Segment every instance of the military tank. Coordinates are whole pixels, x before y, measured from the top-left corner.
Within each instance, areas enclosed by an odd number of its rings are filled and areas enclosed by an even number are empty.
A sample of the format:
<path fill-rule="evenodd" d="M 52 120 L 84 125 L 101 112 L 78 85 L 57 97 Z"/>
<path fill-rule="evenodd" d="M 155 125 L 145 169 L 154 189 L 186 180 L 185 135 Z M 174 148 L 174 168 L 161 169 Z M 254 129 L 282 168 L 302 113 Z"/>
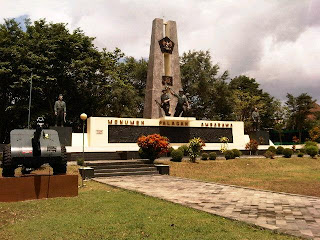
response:
<path fill-rule="evenodd" d="M 40 168 L 43 164 L 47 163 L 52 167 L 54 175 L 61 174 L 65 174 L 67 169 L 67 161 L 66 148 L 60 144 L 59 136 L 57 131 L 49 129 L 43 129 L 44 121 L 44 117 L 38 117 L 36 129 L 15 129 L 10 132 L 10 143 L 4 147 L 3 154 L 2 169 L 3 167 L 2 177 L 14 177 L 16 168 L 22 167 L 22 173 L 25 174 L 29 173 L 34 170 Z"/>

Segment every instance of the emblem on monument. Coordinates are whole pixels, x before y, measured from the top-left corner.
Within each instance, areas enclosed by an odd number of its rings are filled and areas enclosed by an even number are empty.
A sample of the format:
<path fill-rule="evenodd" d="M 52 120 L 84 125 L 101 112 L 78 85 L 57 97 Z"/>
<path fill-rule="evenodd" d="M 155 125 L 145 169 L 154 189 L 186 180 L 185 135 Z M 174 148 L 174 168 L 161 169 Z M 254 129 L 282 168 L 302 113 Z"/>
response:
<path fill-rule="evenodd" d="M 164 38 L 160 40 L 159 39 L 159 43 L 161 50 L 162 53 L 167 53 L 172 54 L 174 46 L 175 45 L 173 41 L 172 41 L 167 37 Z"/>
<path fill-rule="evenodd" d="M 162 85 L 164 85 L 167 86 L 165 85 L 173 86 L 173 77 L 171 76 L 162 76 Z"/>

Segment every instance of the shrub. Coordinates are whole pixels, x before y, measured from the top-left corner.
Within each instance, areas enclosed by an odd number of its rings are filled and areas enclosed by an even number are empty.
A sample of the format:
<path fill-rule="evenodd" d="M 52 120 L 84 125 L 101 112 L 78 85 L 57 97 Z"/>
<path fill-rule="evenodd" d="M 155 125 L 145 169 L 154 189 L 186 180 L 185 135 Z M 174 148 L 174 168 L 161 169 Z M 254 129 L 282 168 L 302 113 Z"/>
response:
<path fill-rule="evenodd" d="M 277 147 L 276 152 L 276 154 L 280 155 L 284 153 L 283 152 L 284 148 L 282 146 L 278 146 L 280 147 Z"/>
<path fill-rule="evenodd" d="M 317 146 L 312 146 L 310 145 L 306 147 L 306 153 L 309 155 L 313 158 L 319 153 L 319 150 Z"/>
<path fill-rule="evenodd" d="M 304 153 L 300 152 L 296 155 L 299 157 L 303 157 L 304 155 Z"/>
<path fill-rule="evenodd" d="M 305 148 L 301 148 L 299 151 L 302 153 L 306 153 L 305 150 Z"/>
<path fill-rule="evenodd" d="M 308 142 L 305 142 L 305 147 L 312 146 L 316 146 L 317 148 L 317 142 L 310 141 L 306 141 Z"/>
<path fill-rule="evenodd" d="M 293 153 L 293 151 L 291 149 L 287 148 L 285 148 L 282 153 L 284 154 L 282 155 L 286 158 L 291 158 L 291 157 Z"/>
<path fill-rule="evenodd" d="M 85 162 L 84 158 L 77 158 L 76 162 L 77 160 L 77 165 L 81 166 L 85 166 Z"/>
<path fill-rule="evenodd" d="M 175 148 L 171 147 L 169 148 L 167 153 L 170 158 L 172 152 L 174 149 Z"/>
<path fill-rule="evenodd" d="M 309 135 L 313 142 L 314 141 L 319 141 L 320 139 L 320 127 L 318 126 L 313 127 L 309 132 Z"/>
<path fill-rule="evenodd" d="M 275 153 L 275 152 L 269 150 L 265 152 L 264 155 L 266 158 L 274 159 Z"/>
<path fill-rule="evenodd" d="M 257 141 L 253 139 L 251 139 L 249 143 L 246 144 L 245 149 L 249 150 L 250 152 L 250 154 L 255 154 L 257 152 L 258 148 L 259 145 Z"/>
<path fill-rule="evenodd" d="M 272 151 L 270 152 L 276 153 L 276 148 L 274 146 L 270 146 L 267 151 Z"/>
<path fill-rule="evenodd" d="M 205 145 L 204 141 L 200 138 L 194 138 L 190 140 L 188 146 L 188 153 L 190 157 L 191 162 L 195 162 L 197 157 L 198 156 Z"/>
<path fill-rule="evenodd" d="M 142 148 L 140 148 L 138 152 L 139 155 L 141 159 L 148 159 L 148 157 L 147 153 L 142 150 Z"/>
<path fill-rule="evenodd" d="M 224 153 L 226 160 L 230 159 L 234 159 L 234 157 L 235 159 L 234 154 L 232 150 L 226 150 Z"/>
<path fill-rule="evenodd" d="M 237 149 L 232 149 L 235 159 L 237 157 L 239 157 L 243 154 Z"/>
<path fill-rule="evenodd" d="M 209 152 L 209 159 L 212 160 L 216 160 L 217 154 L 215 152 L 211 152 L 210 154 Z"/>
<path fill-rule="evenodd" d="M 203 153 L 201 157 L 201 160 L 208 160 L 208 156 L 209 157 L 207 153 Z"/>
<path fill-rule="evenodd" d="M 138 138 L 137 143 L 140 148 L 142 152 L 142 155 L 147 156 L 145 157 L 151 160 L 152 162 L 161 154 L 168 152 L 169 146 L 169 139 L 158 134 L 153 134 L 146 136 L 142 136 Z"/>
<path fill-rule="evenodd" d="M 188 156 L 188 145 L 183 145 L 178 148 L 179 149 L 183 152 L 184 157 L 185 156 Z"/>
<path fill-rule="evenodd" d="M 177 150 L 172 150 L 171 155 L 171 159 L 172 157 L 171 161 L 177 162 L 181 162 L 183 157 L 183 152 L 179 149 L 175 149 Z"/>

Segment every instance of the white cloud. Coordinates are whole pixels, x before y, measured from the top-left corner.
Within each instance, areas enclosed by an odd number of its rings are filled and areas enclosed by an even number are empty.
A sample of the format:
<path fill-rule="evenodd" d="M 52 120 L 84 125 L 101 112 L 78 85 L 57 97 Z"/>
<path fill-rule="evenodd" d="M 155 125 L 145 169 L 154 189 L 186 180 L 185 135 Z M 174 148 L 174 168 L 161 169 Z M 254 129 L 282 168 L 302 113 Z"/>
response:
<path fill-rule="evenodd" d="M 256 0 L 178 0 L 174 1 L 168 0 L 159 1 L 155 0 L 57 0 L 53 1 L 49 0 L 0 0 L 0 18 L 7 18 L 16 17 L 27 14 L 34 20 L 45 17 L 48 21 L 59 22 L 67 22 L 70 29 L 81 28 L 88 35 L 96 37 L 95 43 L 100 48 L 105 47 L 109 50 L 119 47 L 126 54 L 137 58 L 148 57 L 152 20 L 158 17 L 177 21 L 178 29 L 179 49 L 180 53 L 192 49 L 201 50 L 210 50 L 215 62 L 219 62 L 222 68 L 230 70 L 231 76 L 246 74 L 256 78 L 262 87 L 277 97 L 284 99 L 287 92 L 296 93 L 307 92 L 320 100 L 320 94 L 317 89 L 320 89 L 320 76 L 318 64 L 320 57 L 319 45 L 320 41 L 320 17 L 319 13 L 320 5 L 320 0 L 270 0 L 266 1 Z"/>

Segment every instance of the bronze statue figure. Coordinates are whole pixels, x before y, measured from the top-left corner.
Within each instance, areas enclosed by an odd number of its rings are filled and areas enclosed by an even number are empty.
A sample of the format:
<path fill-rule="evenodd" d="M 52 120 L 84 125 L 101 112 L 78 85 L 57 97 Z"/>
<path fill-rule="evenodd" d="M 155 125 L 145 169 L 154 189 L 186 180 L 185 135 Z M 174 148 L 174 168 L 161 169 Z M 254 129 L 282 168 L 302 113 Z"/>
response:
<path fill-rule="evenodd" d="M 55 103 L 54 108 L 56 119 L 55 127 L 56 126 L 61 126 L 63 127 L 65 122 L 66 112 L 66 104 L 63 100 L 63 95 L 61 94 L 60 93 L 58 99 Z"/>
<path fill-rule="evenodd" d="M 186 96 L 184 93 L 183 88 L 179 89 L 179 94 L 177 94 L 172 90 L 170 89 L 171 94 L 177 98 L 178 100 L 175 110 L 174 117 L 180 117 L 181 114 L 183 118 L 187 116 L 187 110 L 190 109 L 190 106 Z"/>

